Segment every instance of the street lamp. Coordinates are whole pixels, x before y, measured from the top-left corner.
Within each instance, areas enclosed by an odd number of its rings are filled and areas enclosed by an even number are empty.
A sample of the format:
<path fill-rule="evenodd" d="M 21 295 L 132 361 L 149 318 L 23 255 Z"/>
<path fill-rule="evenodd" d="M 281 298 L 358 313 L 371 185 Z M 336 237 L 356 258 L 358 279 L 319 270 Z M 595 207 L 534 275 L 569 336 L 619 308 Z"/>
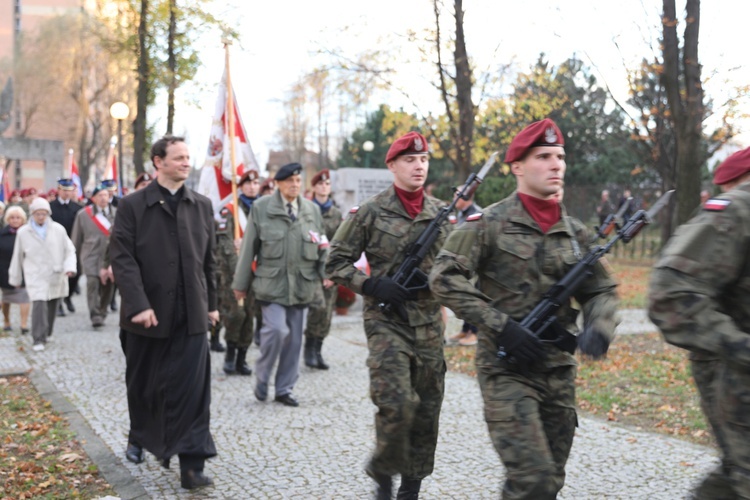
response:
<path fill-rule="evenodd" d="M 373 142 L 368 140 L 363 143 L 362 147 L 365 152 L 365 168 L 369 168 L 370 166 L 370 157 L 371 153 L 374 149 L 374 144 Z"/>
<path fill-rule="evenodd" d="M 129 117 L 129 108 L 127 104 L 123 102 L 114 102 L 110 108 L 110 113 L 111 117 L 117 120 L 118 125 L 117 132 L 118 154 L 118 196 L 123 197 L 123 181 L 122 140 L 122 121 Z"/>

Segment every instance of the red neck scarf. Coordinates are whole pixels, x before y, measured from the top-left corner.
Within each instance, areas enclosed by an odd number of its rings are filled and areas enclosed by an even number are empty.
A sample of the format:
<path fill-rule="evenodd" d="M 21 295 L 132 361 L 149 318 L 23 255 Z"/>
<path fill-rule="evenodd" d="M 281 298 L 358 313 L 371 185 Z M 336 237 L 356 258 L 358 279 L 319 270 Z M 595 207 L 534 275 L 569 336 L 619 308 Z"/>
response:
<path fill-rule="evenodd" d="M 554 199 L 545 200 L 521 193 L 518 193 L 518 196 L 525 208 L 534 220 L 540 227 L 544 234 L 556 223 L 561 219 L 561 210 L 558 201 Z"/>
<path fill-rule="evenodd" d="M 413 220 L 422 210 L 424 195 L 424 190 L 421 188 L 414 192 L 409 192 L 401 189 L 394 185 L 394 189 L 397 196 L 401 202 L 407 213 Z"/>

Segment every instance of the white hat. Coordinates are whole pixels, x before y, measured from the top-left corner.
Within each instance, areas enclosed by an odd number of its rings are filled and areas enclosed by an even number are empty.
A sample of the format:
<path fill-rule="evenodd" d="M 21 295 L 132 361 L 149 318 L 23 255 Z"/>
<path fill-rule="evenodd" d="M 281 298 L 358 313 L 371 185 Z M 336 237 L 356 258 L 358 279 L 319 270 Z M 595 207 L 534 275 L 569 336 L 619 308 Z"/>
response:
<path fill-rule="evenodd" d="M 36 197 L 32 202 L 29 207 L 29 213 L 33 214 L 35 212 L 39 210 L 45 210 L 49 214 L 51 214 L 51 208 L 49 202 L 45 199 L 40 197 Z"/>

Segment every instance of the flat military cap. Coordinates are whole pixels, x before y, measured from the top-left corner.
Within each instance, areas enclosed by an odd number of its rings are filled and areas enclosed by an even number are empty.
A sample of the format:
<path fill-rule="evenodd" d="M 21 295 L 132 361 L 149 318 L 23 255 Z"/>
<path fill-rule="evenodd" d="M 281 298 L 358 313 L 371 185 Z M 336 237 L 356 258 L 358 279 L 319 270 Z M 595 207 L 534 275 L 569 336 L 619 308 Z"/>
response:
<path fill-rule="evenodd" d="M 311 181 L 311 185 L 316 186 L 319 182 L 331 180 L 330 179 L 330 173 L 329 169 L 323 169 L 314 176 Z"/>
<path fill-rule="evenodd" d="M 141 183 L 152 181 L 155 177 L 153 175 L 148 173 L 149 172 L 143 172 L 137 176 L 134 186 L 137 189 Z"/>
<path fill-rule="evenodd" d="M 92 198 L 98 194 L 100 192 L 109 189 L 104 185 L 104 181 L 103 180 L 101 184 L 96 185 L 92 192 L 91 196 Z"/>
<path fill-rule="evenodd" d="M 101 181 L 101 186 L 105 189 L 115 189 L 117 186 L 117 181 L 113 179 L 105 179 Z"/>
<path fill-rule="evenodd" d="M 59 178 L 57 182 L 59 189 L 68 191 L 71 190 L 75 190 L 76 188 L 75 184 L 73 180 L 69 178 Z"/>
<path fill-rule="evenodd" d="M 523 159 L 529 150 L 535 147 L 550 146 L 564 146 L 564 137 L 560 130 L 553 120 L 548 118 L 535 122 L 529 125 L 514 137 L 506 154 L 505 158 L 505 162 L 509 164 Z"/>
<path fill-rule="evenodd" d="M 294 175 L 300 175 L 302 170 L 302 166 L 298 163 L 290 163 L 281 167 L 277 172 L 274 179 L 278 181 L 284 180 Z"/>
<path fill-rule="evenodd" d="M 722 185 L 732 181 L 740 177 L 750 171 L 750 147 L 746 149 L 736 152 L 729 156 L 717 167 L 714 173 L 713 183 L 716 185 Z"/>
<path fill-rule="evenodd" d="M 249 182 L 254 181 L 259 179 L 259 175 L 257 171 L 252 169 L 243 173 L 238 182 L 238 186 L 240 186 L 246 182 L 251 181 Z"/>
<path fill-rule="evenodd" d="M 388 163 L 396 158 L 396 157 L 404 155 L 414 155 L 429 154 L 426 138 L 418 132 L 412 131 L 400 137 L 393 142 L 388 151 L 385 159 L 385 163 Z"/>

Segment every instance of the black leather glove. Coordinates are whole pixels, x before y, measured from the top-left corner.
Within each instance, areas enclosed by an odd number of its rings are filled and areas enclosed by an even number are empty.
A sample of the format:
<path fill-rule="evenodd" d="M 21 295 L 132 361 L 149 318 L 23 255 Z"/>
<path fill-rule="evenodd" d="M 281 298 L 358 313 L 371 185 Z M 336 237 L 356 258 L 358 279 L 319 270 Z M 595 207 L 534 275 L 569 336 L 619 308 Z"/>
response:
<path fill-rule="evenodd" d="M 503 351 L 509 356 L 513 358 L 521 365 L 526 365 L 544 359 L 546 356 L 542 343 L 530 330 L 522 326 L 512 319 L 508 319 L 504 328 L 496 337 L 499 351 Z"/>
<path fill-rule="evenodd" d="M 594 359 L 599 359 L 604 358 L 608 350 L 609 342 L 606 336 L 593 327 L 586 327 L 583 332 L 577 337 L 577 341 L 579 350 L 582 354 L 590 356 Z"/>
<path fill-rule="evenodd" d="M 411 292 L 402 286 L 398 284 L 389 277 L 382 277 L 378 278 L 370 278 L 365 281 L 362 286 L 362 294 L 371 296 L 384 303 L 399 304 L 411 298 Z"/>

